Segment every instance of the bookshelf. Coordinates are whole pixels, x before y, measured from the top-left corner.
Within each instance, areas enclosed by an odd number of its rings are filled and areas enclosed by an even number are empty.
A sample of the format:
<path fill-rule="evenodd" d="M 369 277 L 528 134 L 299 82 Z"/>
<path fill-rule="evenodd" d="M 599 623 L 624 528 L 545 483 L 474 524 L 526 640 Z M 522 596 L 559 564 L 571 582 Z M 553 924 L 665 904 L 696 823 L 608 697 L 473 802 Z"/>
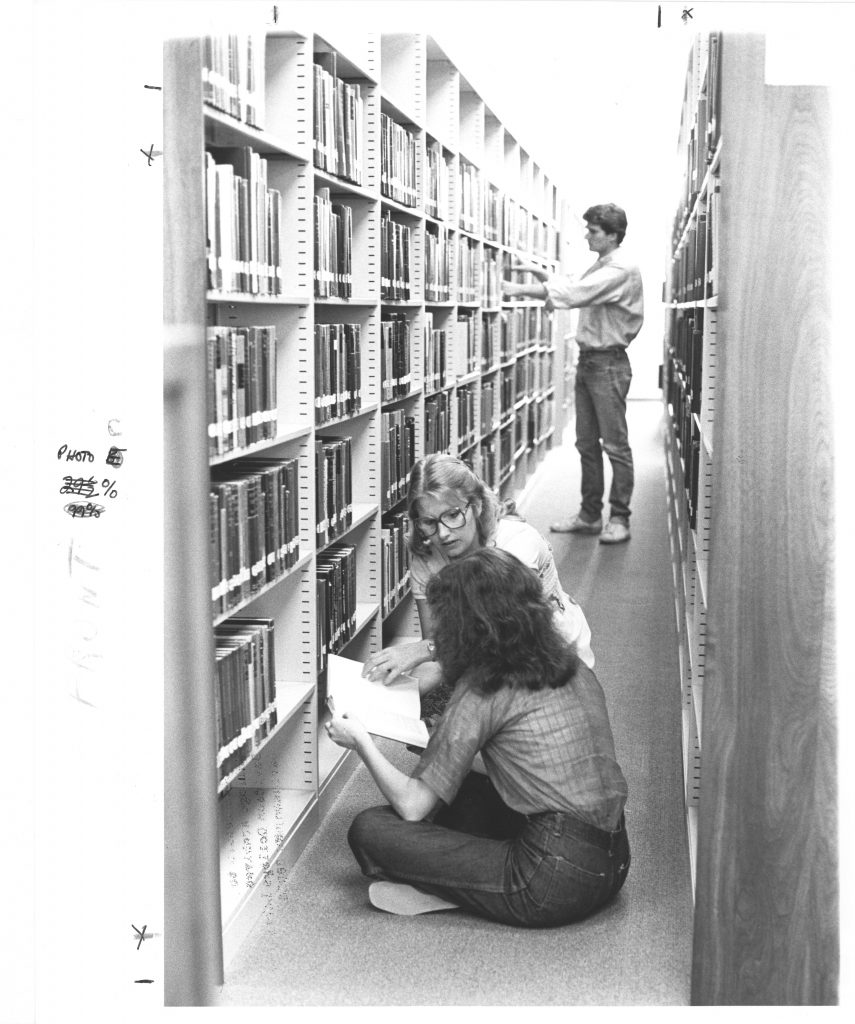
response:
<path fill-rule="evenodd" d="M 167 157 L 167 207 L 182 218 L 166 225 L 168 307 L 182 327 L 183 362 L 174 358 L 167 334 L 169 444 L 192 438 L 192 486 L 183 489 L 180 521 L 193 559 L 175 552 L 169 571 L 182 580 L 167 614 L 201 641 L 194 660 L 174 662 L 199 717 L 196 730 L 210 764 L 196 784 L 211 813 L 205 843 L 218 849 L 219 863 L 205 878 L 207 917 L 217 922 L 223 949 L 212 953 L 216 975 L 260 916 L 272 912 L 272 898 L 357 761 L 328 740 L 322 727 L 326 656 L 334 652 L 360 661 L 382 646 L 419 633 L 403 544 L 406 481 L 412 461 L 431 451 L 449 451 L 462 457 L 504 497 L 518 494 L 562 430 L 564 335 L 539 303 L 502 302 L 498 280 L 515 255 L 555 270 L 562 264 L 564 200 L 556 184 L 521 146 L 434 39 L 420 34 L 366 34 L 350 39 L 269 26 L 261 33 L 166 43 L 167 78 L 183 85 L 164 96 L 166 136 L 181 141 Z M 167 533 L 180 523 L 167 506 Z"/>
<path fill-rule="evenodd" d="M 829 112 L 825 88 L 765 84 L 765 38 L 717 33 L 696 38 L 689 57 L 678 148 L 683 171 L 665 284 L 666 322 L 662 373 L 668 510 L 681 680 L 685 799 L 695 910 L 692 1003 L 833 1003 L 837 969 L 833 672 L 832 542 L 829 389 Z"/>

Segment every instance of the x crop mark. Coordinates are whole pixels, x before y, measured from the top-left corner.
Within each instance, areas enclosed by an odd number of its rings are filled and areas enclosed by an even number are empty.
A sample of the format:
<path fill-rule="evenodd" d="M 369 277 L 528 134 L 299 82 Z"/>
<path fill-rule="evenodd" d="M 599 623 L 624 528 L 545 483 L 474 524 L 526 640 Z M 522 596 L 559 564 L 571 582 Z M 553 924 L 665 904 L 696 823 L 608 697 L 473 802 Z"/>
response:
<path fill-rule="evenodd" d="M 139 937 L 139 941 L 137 945 L 137 950 L 139 950 L 142 943 L 146 938 L 146 931 L 147 925 L 143 925 L 142 932 L 136 926 L 132 925 L 132 927 Z"/>

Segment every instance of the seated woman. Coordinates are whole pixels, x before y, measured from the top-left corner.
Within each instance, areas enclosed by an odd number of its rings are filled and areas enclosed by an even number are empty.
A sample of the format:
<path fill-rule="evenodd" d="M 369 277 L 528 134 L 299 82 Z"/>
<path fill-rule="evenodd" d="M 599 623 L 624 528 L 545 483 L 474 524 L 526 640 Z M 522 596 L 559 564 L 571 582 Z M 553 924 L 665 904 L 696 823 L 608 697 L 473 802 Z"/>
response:
<path fill-rule="evenodd" d="M 602 689 L 592 671 L 582 663 L 558 629 L 551 604 L 533 573 L 514 556 L 492 547 L 452 561 L 428 584 L 427 599 L 435 628 L 436 656 L 446 678 L 454 682 L 452 696 L 411 776 L 391 765 L 356 718 L 335 715 L 326 727 L 334 742 L 357 751 L 389 804 L 364 810 L 353 821 L 347 839 L 364 874 L 373 879 L 368 896 L 377 907 L 397 913 L 416 913 L 453 906 L 499 922 L 530 927 L 563 925 L 591 914 L 615 896 L 625 879 L 631 858 L 623 815 L 628 786 L 619 767 Z M 469 770 L 480 750 L 487 775 Z"/>
<path fill-rule="evenodd" d="M 425 600 L 426 587 L 432 578 L 446 565 L 481 547 L 495 547 L 513 553 L 537 575 L 546 598 L 550 601 L 560 629 L 568 641 L 575 644 L 580 659 L 592 669 L 595 661 L 591 646 L 591 632 L 581 607 L 562 590 L 550 545 L 534 527 L 514 516 L 505 514 L 498 498 L 464 462 L 450 455 L 433 454 L 417 462 L 411 471 L 408 494 L 410 574 L 423 640 L 387 648 L 367 658 L 363 673 L 366 677 L 388 684 L 405 672 L 417 676 L 423 696 L 438 688 L 443 681 L 438 666 L 433 663 L 433 622 Z M 427 718 L 438 713 L 448 697 L 447 688 L 422 703 Z"/>

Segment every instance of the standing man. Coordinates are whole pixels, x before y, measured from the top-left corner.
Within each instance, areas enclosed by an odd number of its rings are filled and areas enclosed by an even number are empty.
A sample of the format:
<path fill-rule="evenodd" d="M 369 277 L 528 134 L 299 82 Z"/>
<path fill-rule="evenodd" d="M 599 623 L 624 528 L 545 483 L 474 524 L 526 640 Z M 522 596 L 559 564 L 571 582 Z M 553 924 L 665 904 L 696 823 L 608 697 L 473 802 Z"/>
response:
<path fill-rule="evenodd" d="M 630 501 L 634 482 L 634 468 L 626 421 L 626 400 L 632 374 L 626 350 L 643 324 L 643 290 L 639 268 L 625 259 L 620 249 L 627 226 L 626 212 L 612 203 L 591 206 L 584 214 L 588 246 L 599 258 L 578 280 L 550 274 L 541 267 L 526 263 L 515 264 L 514 271 L 531 273 L 538 282 L 525 285 L 503 280 L 503 295 L 545 299 L 550 307 L 580 308 L 576 338 L 580 350 L 575 383 L 576 426 L 576 446 L 581 458 L 581 509 L 576 516 L 549 525 L 552 532 L 599 535 L 601 543 L 617 544 L 629 540 Z M 613 477 L 609 498 L 611 518 L 604 528 L 602 517 L 604 489 L 603 450 L 609 456 Z"/>

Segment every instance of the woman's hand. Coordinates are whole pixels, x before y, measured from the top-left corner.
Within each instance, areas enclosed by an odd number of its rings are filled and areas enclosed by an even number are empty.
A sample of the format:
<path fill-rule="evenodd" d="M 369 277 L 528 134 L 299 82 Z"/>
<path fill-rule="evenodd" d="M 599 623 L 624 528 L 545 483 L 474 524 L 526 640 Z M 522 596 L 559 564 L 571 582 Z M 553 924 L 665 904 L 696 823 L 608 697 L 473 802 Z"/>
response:
<path fill-rule="evenodd" d="M 357 750 L 360 742 L 365 740 L 369 735 L 364 726 L 358 718 L 351 716 L 347 711 L 340 715 L 333 714 L 330 720 L 325 726 L 328 736 L 338 745 L 350 749 Z"/>
<path fill-rule="evenodd" d="M 362 677 L 388 685 L 404 674 L 423 663 L 432 659 L 425 640 L 414 643 L 389 647 L 369 657 L 364 664 Z"/>

